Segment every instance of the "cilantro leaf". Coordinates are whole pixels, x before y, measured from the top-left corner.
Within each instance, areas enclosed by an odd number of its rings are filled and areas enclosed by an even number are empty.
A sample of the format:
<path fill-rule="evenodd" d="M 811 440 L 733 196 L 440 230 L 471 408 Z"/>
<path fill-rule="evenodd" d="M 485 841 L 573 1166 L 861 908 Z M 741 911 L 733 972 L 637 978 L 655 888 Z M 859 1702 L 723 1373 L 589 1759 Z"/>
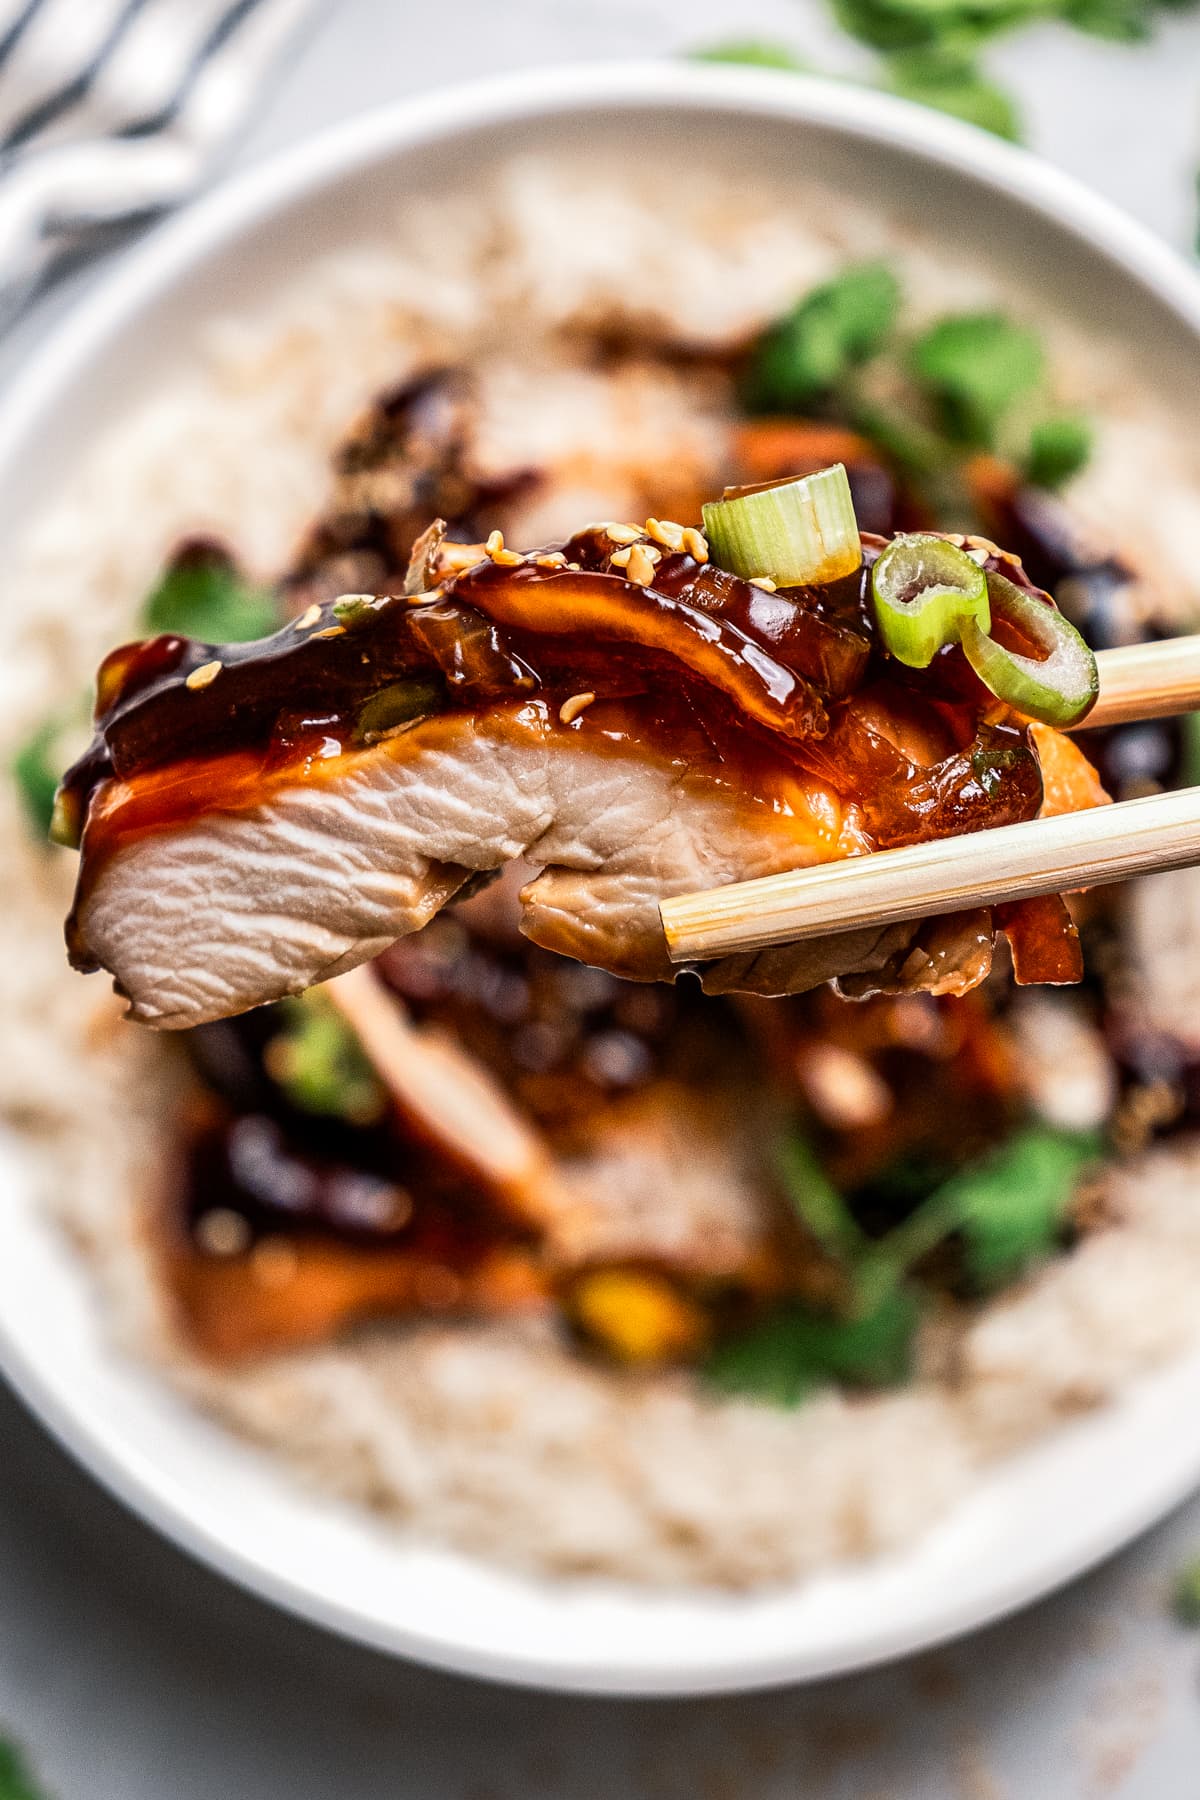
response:
<path fill-rule="evenodd" d="M 219 545 L 197 542 L 186 546 L 175 558 L 145 603 L 142 620 L 147 631 L 178 634 L 214 644 L 246 641 L 272 633 L 281 623 L 275 596 L 246 582 L 226 552 Z"/>
<path fill-rule="evenodd" d="M 706 1372 L 710 1384 L 725 1394 L 739 1394 L 787 1407 L 795 1407 L 819 1387 L 833 1382 L 861 1386 L 887 1386 L 902 1382 L 910 1372 L 913 1340 L 920 1312 L 915 1297 L 903 1288 L 887 1293 L 878 1305 L 860 1317 L 843 1318 L 822 1314 L 796 1303 L 780 1307 L 746 1333 L 719 1346 L 708 1360 Z"/>
<path fill-rule="evenodd" d="M 690 53 L 692 60 L 769 68 L 794 72 L 804 72 L 811 66 L 798 57 L 787 47 L 776 43 L 754 39 L 735 39 L 703 47 Z"/>
<path fill-rule="evenodd" d="M 1059 487 L 1082 469 L 1090 457 L 1092 445 L 1092 432 L 1087 420 L 1077 415 L 1055 415 L 1034 424 L 1025 463 L 1026 478 L 1035 485 L 1050 489 Z"/>
<path fill-rule="evenodd" d="M 1083 1168 L 1101 1151 L 1098 1138 L 1035 1124 L 1017 1132 L 989 1155 L 952 1177 L 933 1198 L 946 1216 L 954 1219 L 963 1241 L 964 1266 L 975 1287 L 991 1292 L 1018 1277 L 1029 1264 L 1053 1252 L 1060 1239 L 1073 1193 Z"/>
<path fill-rule="evenodd" d="M 854 39 L 884 52 L 933 47 L 964 58 L 987 38 L 1021 23 L 1055 13 L 1064 0 L 833 0 L 833 10 L 840 24 Z"/>
<path fill-rule="evenodd" d="M 1019 116 L 1011 99 L 983 75 L 973 61 L 926 49 L 915 49 L 891 56 L 886 85 L 896 94 L 953 116 L 1009 141 L 1020 142 L 1022 134 Z"/>
<path fill-rule="evenodd" d="M 1065 20 L 1083 32 L 1118 42 L 1139 43 L 1147 40 L 1151 30 L 1153 7 L 1144 0 L 1066 0 L 1061 11 Z"/>
<path fill-rule="evenodd" d="M 910 360 L 913 374 L 938 407 L 946 430 L 958 441 L 976 447 L 993 448 L 1002 419 L 1015 400 L 1037 388 L 1044 372 L 1044 357 L 1039 337 L 997 311 L 949 315 L 936 322 L 912 347 Z"/>
<path fill-rule="evenodd" d="M 829 282 L 814 289 L 761 335 L 752 348 L 742 384 L 742 399 L 750 412 L 802 411 L 880 349 L 895 327 L 902 294 L 895 274 L 881 261 L 850 265 Z"/>
<path fill-rule="evenodd" d="M 12 1743 L 0 1739 L 0 1800 L 45 1800 L 42 1791 L 35 1784 L 22 1755 Z"/>
<path fill-rule="evenodd" d="M 1051 1253 L 1058 1245 L 1078 1178 L 1084 1167 L 1100 1153 L 1097 1137 L 1033 1124 L 1018 1131 L 982 1157 L 945 1179 L 884 1237 L 870 1245 L 857 1270 L 857 1289 L 862 1303 L 869 1303 L 895 1288 L 922 1258 L 955 1233 L 961 1238 L 963 1266 L 973 1288 L 990 1293 L 1016 1279 L 1030 1263 Z"/>

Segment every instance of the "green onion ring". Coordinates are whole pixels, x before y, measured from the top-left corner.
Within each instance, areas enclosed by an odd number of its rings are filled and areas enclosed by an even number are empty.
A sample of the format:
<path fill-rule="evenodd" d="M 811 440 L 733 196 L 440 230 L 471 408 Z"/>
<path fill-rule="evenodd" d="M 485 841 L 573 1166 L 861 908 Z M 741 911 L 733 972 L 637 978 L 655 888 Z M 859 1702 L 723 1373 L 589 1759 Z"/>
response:
<path fill-rule="evenodd" d="M 872 596 L 876 620 L 886 648 L 901 662 L 912 668 L 925 668 L 940 649 L 958 640 L 967 622 L 985 634 L 991 626 L 987 579 L 983 570 L 966 552 L 940 537 L 925 534 L 898 535 L 880 555 L 872 570 Z"/>
<path fill-rule="evenodd" d="M 970 620 L 963 623 L 961 643 L 972 669 L 990 691 L 1025 716 L 1059 728 L 1076 724 L 1093 708 L 1098 692 L 1098 672 L 1095 657 L 1077 630 L 1053 605 L 1028 593 L 998 573 L 988 573 L 987 584 L 991 606 L 996 617 L 1010 623 L 1047 654 L 1041 659 L 1022 655 L 1003 647 Z"/>
<path fill-rule="evenodd" d="M 779 587 L 828 583 L 856 572 L 862 561 L 861 541 L 845 467 L 839 463 L 810 475 L 761 490 L 703 505 L 704 528 L 713 564 L 744 579 L 769 578 Z"/>

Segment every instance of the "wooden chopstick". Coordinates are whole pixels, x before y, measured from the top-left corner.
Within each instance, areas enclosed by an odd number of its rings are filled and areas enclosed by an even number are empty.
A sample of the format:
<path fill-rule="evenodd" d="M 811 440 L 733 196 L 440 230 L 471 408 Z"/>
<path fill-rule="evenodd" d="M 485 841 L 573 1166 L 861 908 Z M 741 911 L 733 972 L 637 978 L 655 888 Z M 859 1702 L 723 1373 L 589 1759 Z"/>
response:
<path fill-rule="evenodd" d="M 886 924 L 1116 881 L 1137 875 L 1200 864 L 1200 788 L 1189 789 L 848 859 L 664 900 L 659 908 L 671 958 L 676 962 L 699 961 L 812 937 L 851 927 Z M 1095 708 L 1078 729 L 1095 728 L 1200 709 L 1200 635 L 1099 653 L 1100 691 Z"/>
<path fill-rule="evenodd" d="M 1174 715 L 1200 709 L 1200 634 L 1098 652 L 1096 659 L 1100 677 L 1099 694 L 1095 706 L 1076 729 L 1085 730 Z"/>
<path fill-rule="evenodd" d="M 1093 809 L 851 858 L 663 901 L 660 908 L 670 955 L 674 961 L 703 960 L 861 926 L 880 925 L 1111 882 L 1136 875 L 1200 864 L 1200 788 L 1192 787 Z"/>

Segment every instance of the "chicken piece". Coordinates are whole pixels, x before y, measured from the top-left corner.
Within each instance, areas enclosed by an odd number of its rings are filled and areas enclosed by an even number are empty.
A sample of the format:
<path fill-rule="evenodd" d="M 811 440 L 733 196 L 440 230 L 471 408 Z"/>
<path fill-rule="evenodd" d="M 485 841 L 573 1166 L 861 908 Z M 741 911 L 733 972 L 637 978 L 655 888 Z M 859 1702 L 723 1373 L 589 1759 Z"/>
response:
<path fill-rule="evenodd" d="M 407 1130 L 497 1201 L 516 1222 L 538 1229 L 572 1211 L 571 1200 L 558 1176 L 547 1145 L 528 1121 L 512 1106 L 499 1084 L 451 1035 L 412 1025 L 396 997 L 363 966 L 328 983 L 328 994 L 383 1083 L 394 1108 Z"/>
<path fill-rule="evenodd" d="M 421 1248 L 361 1246 L 289 1236 L 263 1240 L 243 1255 L 209 1255 L 173 1230 L 162 1233 L 156 1247 L 162 1272 L 180 1322 L 197 1348 L 218 1360 L 248 1357 L 327 1341 L 349 1325 L 375 1318 L 497 1315 L 541 1310 L 550 1303 L 550 1288 L 534 1254 L 518 1246 L 499 1244 L 486 1248 L 471 1264 L 454 1263 Z"/>
<path fill-rule="evenodd" d="M 82 837 L 83 865 L 67 938 L 76 967 L 108 967 L 137 1021 L 174 1029 L 233 1014 L 346 972 L 424 924 L 470 881 L 522 857 L 540 871 L 522 892 L 522 930 L 540 945 L 636 980 L 672 979 L 657 907 L 665 896 L 906 842 L 1033 817 L 1044 798 L 1040 766 L 1026 727 L 989 702 L 911 675 L 902 688 L 875 667 L 864 583 L 858 574 L 824 588 L 774 593 L 710 567 L 698 535 L 652 522 L 650 528 L 591 526 L 558 550 L 519 558 L 493 538 L 487 553 L 427 535 L 414 552 L 414 595 L 315 603 L 290 628 L 256 644 L 215 649 L 170 636 L 115 652 L 100 671 L 97 740 L 66 780 L 61 816 Z M 964 923 L 873 929 L 717 963 L 703 972 L 709 989 L 781 993 L 856 974 L 955 992 L 983 978 L 992 922 L 985 912 Z"/>

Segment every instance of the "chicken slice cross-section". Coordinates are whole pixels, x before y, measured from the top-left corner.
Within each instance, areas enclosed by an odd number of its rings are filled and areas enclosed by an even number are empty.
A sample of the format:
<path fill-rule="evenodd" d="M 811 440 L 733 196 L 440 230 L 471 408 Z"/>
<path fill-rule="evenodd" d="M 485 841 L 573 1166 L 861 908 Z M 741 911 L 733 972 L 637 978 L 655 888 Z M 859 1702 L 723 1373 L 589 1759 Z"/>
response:
<path fill-rule="evenodd" d="M 646 534 L 624 526 L 592 526 L 557 549 L 528 554 L 445 543 L 435 531 L 417 547 L 415 594 L 342 597 L 256 644 L 216 647 L 165 636 L 115 651 L 99 671 L 96 739 L 65 781 L 59 816 L 83 853 L 68 942 L 76 967 L 109 969 L 139 1022 L 183 1028 L 271 1001 L 353 968 L 425 923 L 455 895 L 521 857 L 537 871 L 522 893 L 523 931 L 541 945 L 634 979 L 671 979 L 657 906 L 667 896 L 934 836 L 1033 817 L 1045 799 L 1042 763 L 1027 726 L 988 696 L 959 660 L 899 679 L 875 640 L 863 572 L 826 586 L 774 592 L 711 567 L 700 535 L 652 523 Z M 993 922 L 985 911 L 961 922 L 865 929 L 707 966 L 705 986 L 768 993 L 800 991 L 832 978 L 961 992 L 987 974 Z M 1070 744 L 1053 761 L 1082 792 Z"/>

